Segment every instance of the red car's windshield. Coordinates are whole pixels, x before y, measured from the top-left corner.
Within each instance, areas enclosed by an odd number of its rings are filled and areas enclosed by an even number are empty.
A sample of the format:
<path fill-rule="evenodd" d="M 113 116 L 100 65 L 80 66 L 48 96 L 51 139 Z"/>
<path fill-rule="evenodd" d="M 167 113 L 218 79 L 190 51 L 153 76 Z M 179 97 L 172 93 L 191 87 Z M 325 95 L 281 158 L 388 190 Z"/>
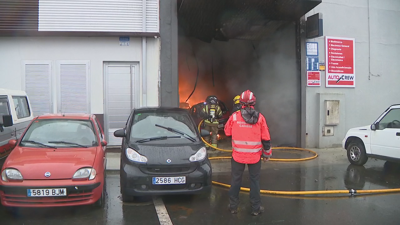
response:
<path fill-rule="evenodd" d="M 21 141 L 21 145 L 32 147 L 55 147 L 59 148 L 68 147 L 86 147 L 93 146 L 97 145 L 98 141 L 91 122 L 87 120 L 80 120 L 58 119 L 42 119 L 40 120 L 35 120 L 28 129 Z"/>

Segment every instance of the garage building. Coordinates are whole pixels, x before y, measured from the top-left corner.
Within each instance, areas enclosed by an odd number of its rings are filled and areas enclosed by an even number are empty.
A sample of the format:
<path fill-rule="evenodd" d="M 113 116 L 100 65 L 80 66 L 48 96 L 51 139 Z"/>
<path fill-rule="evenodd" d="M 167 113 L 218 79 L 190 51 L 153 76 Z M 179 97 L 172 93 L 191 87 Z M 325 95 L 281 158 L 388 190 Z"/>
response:
<path fill-rule="evenodd" d="M 348 128 L 370 124 L 388 106 L 397 102 L 399 78 L 394 66 L 399 59 L 400 13 L 400 4 L 390 0 L 362 0 L 349 2 L 344 0 L 216 0 L 182 0 L 160 1 L 155 0 L 97 1 L 85 1 L 17 0 L 0 2 L 0 87 L 26 90 L 30 97 L 36 114 L 55 112 L 85 112 L 97 114 L 102 118 L 110 144 L 118 145 L 120 140 L 114 139 L 112 133 L 115 129 L 123 127 L 129 111 L 133 108 L 145 106 L 178 106 L 180 102 L 197 103 L 203 101 L 207 95 L 215 94 L 230 108 L 234 96 L 247 89 L 253 90 L 258 100 L 257 107 L 265 116 L 270 127 L 274 146 L 331 147 L 339 146 Z M 320 70 L 320 86 L 307 86 L 307 69 L 306 42 L 318 43 L 319 66 L 325 63 L 325 36 L 354 39 L 355 87 L 326 87 L 325 70 Z M 322 22 L 323 32 L 321 37 L 307 38 L 307 19 L 316 14 Z M 334 124 L 326 123 L 331 118 L 326 116 L 328 110 L 334 113 Z"/>
<path fill-rule="evenodd" d="M 158 86 L 160 63 L 159 13 L 158 0 L 136 1 L 55 1 L 47 0 L 25 1 L 0 1 L 0 69 L 1 87 L 12 89 L 21 89 L 26 91 L 31 101 L 34 114 L 39 115 L 46 113 L 92 113 L 97 115 L 104 125 L 105 132 L 110 145 L 119 145 L 121 141 L 113 136 L 113 132 L 118 128 L 123 127 L 130 112 L 134 108 L 144 106 L 155 106 L 159 104 Z"/>

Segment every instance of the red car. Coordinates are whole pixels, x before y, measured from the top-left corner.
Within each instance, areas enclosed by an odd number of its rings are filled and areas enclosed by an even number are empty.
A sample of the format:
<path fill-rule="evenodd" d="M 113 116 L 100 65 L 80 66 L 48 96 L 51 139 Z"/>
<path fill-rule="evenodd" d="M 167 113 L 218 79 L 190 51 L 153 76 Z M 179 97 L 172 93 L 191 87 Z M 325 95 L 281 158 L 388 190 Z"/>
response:
<path fill-rule="evenodd" d="M 45 115 L 34 118 L 19 140 L 8 141 L 15 147 L 5 161 L 1 170 L 0 191 L 2 205 L 8 207 L 51 207 L 84 205 L 93 204 L 103 208 L 105 197 L 105 167 L 106 163 L 105 152 L 107 143 L 104 139 L 104 134 L 95 116 L 84 114 L 57 114 L 52 115 Z"/>

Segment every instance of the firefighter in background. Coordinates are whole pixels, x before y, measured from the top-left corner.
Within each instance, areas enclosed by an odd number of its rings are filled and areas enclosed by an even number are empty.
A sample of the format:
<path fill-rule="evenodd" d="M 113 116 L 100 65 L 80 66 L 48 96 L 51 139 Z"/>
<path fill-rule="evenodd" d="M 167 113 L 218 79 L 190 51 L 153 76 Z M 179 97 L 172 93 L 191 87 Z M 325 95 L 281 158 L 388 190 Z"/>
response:
<path fill-rule="evenodd" d="M 264 208 L 261 204 L 260 187 L 259 183 L 261 164 L 261 160 L 268 161 L 272 154 L 269 129 L 264 116 L 255 110 L 254 106 L 256 102 L 256 98 L 252 92 L 248 90 L 240 95 L 240 100 L 242 107 L 240 111 L 237 111 L 232 114 L 226 124 L 224 129 L 226 136 L 232 136 L 232 148 L 231 171 L 231 187 L 229 191 L 229 202 L 228 209 L 232 214 L 236 214 L 239 201 L 239 193 L 241 186 L 242 176 L 247 163 L 250 180 L 250 189 L 251 215 L 256 216 L 263 212 Z"/>
<path fill-rule="evenodd" d="M 240 110 L 242 105 L 240 103 L 240 95 L 238 95 L 233 98 L 233 102 L 232 113 L 236 112 L 236 111 Z"/>
<path fill-rule="evenodd" d="M 207 96 L 205 104 L 203 108 L 203 113 L 205 129 L 211 132 L 211 138 L 210 136 L 205 138 L 205 139 L 209 144 L 210 142 L 210 137 L 211 139 L 211 145 L 214 147 L 218 147 L 217 142 L 218 127 L 219 123 L 218 119 L 222 117 L 222 111 L 219 105 L 218 104 L 218 100 L 216 96 Z"/>

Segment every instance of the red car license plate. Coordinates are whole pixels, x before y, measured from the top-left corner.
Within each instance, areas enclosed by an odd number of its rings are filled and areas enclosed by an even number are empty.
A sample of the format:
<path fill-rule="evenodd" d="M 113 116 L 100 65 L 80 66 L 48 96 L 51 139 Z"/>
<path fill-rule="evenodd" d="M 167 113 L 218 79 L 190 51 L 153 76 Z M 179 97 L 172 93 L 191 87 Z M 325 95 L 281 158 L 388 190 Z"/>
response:
<path fill-rule="evenodd" d="M 50 189 L 27 189 L 27 196 L 30 197 L 46 197 L 63 196 L 67 196 L 67 193 L 66 188 L 52 188 Z"/>

